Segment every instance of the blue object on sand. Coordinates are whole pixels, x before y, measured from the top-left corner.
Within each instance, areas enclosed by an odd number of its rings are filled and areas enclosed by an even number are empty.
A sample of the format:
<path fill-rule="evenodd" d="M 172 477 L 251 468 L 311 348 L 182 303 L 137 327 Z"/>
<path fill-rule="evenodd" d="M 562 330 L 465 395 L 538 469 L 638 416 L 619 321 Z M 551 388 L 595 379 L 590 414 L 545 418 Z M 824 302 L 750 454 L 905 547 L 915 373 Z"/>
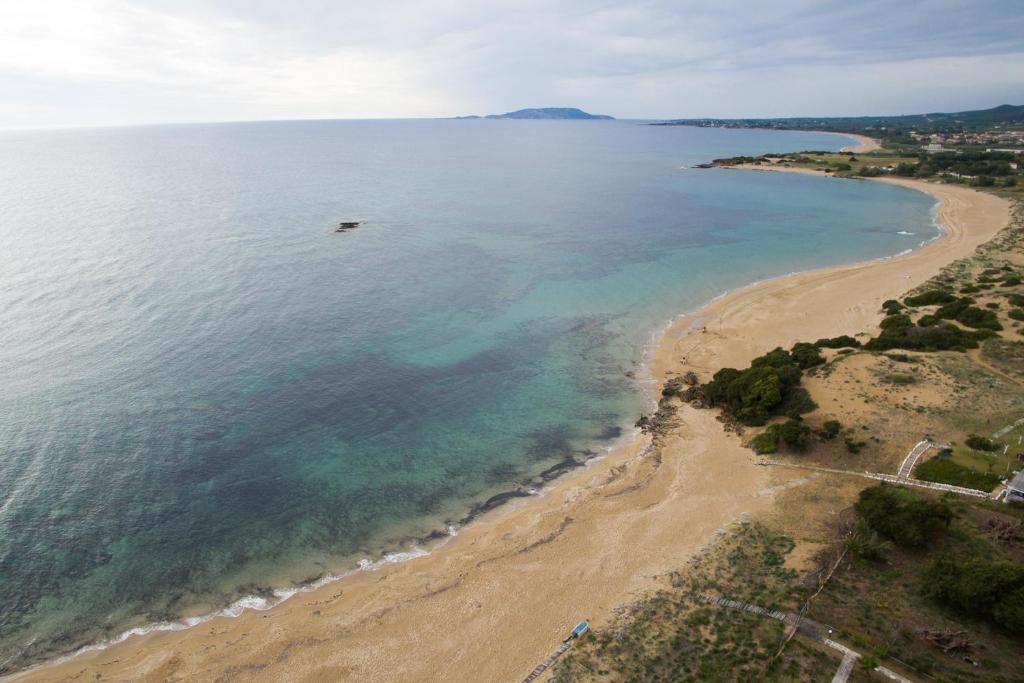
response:
<path fill-rule="evenodd" d="M 585 620 L 579 623 L 573 630 L 571 634 L 572 637 L 578 637 L 585 633 L 589 628 L 589 623 Z"/>

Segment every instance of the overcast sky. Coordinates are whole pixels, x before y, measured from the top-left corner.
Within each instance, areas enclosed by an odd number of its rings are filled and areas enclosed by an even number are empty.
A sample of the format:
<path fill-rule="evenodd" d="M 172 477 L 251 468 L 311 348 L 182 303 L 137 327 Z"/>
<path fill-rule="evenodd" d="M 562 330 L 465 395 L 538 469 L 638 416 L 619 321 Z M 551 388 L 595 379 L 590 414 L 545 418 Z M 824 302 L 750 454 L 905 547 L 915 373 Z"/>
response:
<path fill-rule="evenodd" d="M 746 1 L 634 0 L 627 2 L 572 0 L 402 0 L 139 0 L 0 0 L 0 127 L 310 118 L 424 117 L 497 112 L 531 106 L 574 106 L 619 117 L 773 116 L 913 113 L 985 108 L 1002 103 L 1024 104 L 1024 0 L 796 0 Z"/>

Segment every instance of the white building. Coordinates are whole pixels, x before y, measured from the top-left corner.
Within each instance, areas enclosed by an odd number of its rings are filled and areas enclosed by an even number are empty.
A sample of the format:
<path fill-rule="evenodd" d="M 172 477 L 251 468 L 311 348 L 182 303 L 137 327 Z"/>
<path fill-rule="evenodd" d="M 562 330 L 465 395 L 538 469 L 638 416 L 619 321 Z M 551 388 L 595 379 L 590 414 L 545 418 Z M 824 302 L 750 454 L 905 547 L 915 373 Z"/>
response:
<path fill-rule="evenodd" d="M 1004 498 L 1004 502 L 1024 502 L 1024 469 L 1016 474 L 1014 478 L 1008 483 L 1006 493 Z"/>

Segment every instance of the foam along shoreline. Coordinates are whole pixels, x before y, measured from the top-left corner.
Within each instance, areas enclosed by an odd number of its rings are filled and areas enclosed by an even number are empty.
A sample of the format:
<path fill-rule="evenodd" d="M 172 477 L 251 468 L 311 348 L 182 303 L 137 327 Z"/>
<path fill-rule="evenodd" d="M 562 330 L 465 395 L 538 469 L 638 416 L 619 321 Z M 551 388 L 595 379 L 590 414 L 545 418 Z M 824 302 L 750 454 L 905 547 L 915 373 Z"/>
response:
<path fill-rule="evenodd" d="M 768 509 L 778 485 L 796 476 L 759 467 L 735 435 L 725 433 L 711 412 L 682 407 L 680 423 L 656 450 L 644 434 L 558 479 L 536 496 L 513 501 L 480 517 L 436 551 L 399 563 L 385 563 L 298 595 L 264 611 L 243 610 L 235 619 L 213 618 L 194 628 L 150 633 L 11 677 L 17 680 L 62 680 L 81 675 L 120 679 L 214 678 L 241 673 L 251 680 L 512 680 L 523 677 L 583 617 L 599 628 L 617 607 L 660 585 L 660 576 L 678 568 L 740 516 Z M 948 262 L 970 254 L 1010 221 L 1007 201 L 962 187 L 886 178 L 878 180 L 924 191 L 938 198 L 943 235 L 907 255 L 785 276 L 736 290 L 669 324 L 651 357 L 650 371 L 654 391 L 667 376 L 692 368 L 704 378 L 724 365 L 739 366 L 774 346 L 873 329 L 882 302 L 924 282 Z"/>

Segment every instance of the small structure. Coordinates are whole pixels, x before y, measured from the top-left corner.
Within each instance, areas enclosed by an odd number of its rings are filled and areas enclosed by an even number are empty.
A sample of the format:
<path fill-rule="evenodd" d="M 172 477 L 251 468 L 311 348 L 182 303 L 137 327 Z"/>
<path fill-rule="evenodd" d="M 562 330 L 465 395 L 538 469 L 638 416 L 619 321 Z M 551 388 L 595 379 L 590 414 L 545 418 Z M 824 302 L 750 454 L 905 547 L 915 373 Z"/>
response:
<path fill-rule="evenodd" d="M 334 232 L 345 232 L 359 227 L 364 221 L 342 221 L 344 222 L 339 222 Z"/>
<path fill-rule="evenodd" d="M 572 640 L 580 637 L 589 630 L 589 622 L 585 620 L 576 625 L 568 637 L 563 640 L 563 644 Z"/>
<path fill-rule="evenodd" d="M 1004 502 L 1024 502 L 1024 470 L 1020 470 L 1007 485 L 1004 498 Z"/>

